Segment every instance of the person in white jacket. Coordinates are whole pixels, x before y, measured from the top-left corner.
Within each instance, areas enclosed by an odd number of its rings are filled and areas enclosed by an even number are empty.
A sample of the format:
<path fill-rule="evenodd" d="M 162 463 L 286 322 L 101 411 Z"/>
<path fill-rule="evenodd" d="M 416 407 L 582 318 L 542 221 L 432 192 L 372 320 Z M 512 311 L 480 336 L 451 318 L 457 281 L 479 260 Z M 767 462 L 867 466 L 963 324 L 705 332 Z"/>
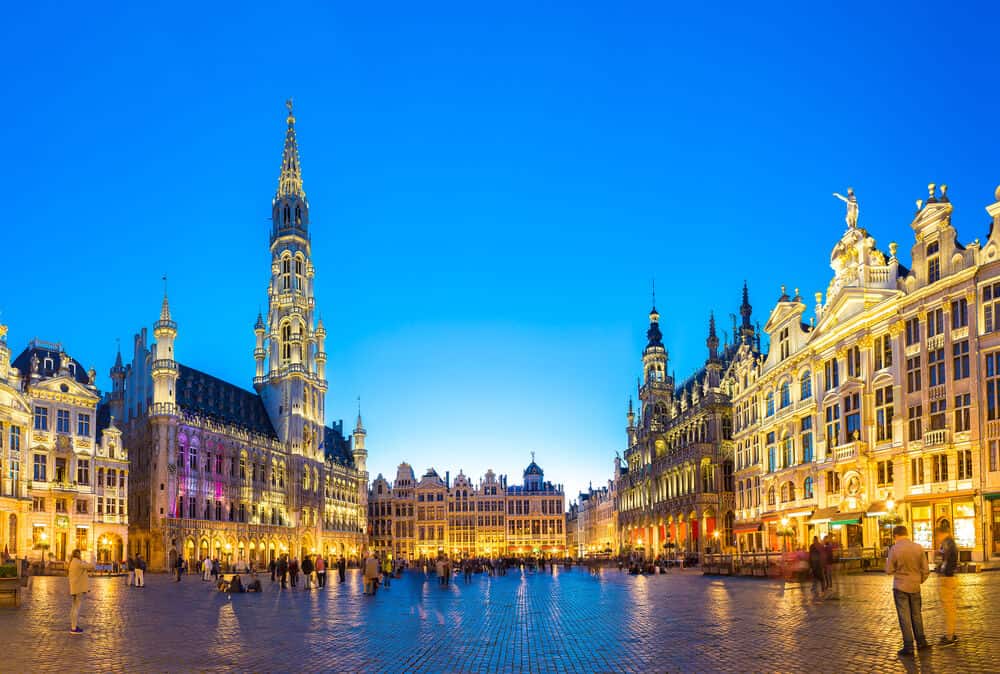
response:
<path fill-rule="evenodd" d="M 213 566 L 212 561 L 210 557 L 206 557 L 203 561 L 202 565 L 203 575 L 203 581 L 210 581 Z"/>
<path fill-rule="evenodd" d="M 89 591 L 89 579 L 86 568 L 81 558 L 80 549 L 73 549 L 68 571 L 69 592 L 72 598 L 72 603 L 70 615 L 71 629 L 71 634 L 82 634 L 83 630 L 78 625 L 79 614 L 83 594 Z"/>

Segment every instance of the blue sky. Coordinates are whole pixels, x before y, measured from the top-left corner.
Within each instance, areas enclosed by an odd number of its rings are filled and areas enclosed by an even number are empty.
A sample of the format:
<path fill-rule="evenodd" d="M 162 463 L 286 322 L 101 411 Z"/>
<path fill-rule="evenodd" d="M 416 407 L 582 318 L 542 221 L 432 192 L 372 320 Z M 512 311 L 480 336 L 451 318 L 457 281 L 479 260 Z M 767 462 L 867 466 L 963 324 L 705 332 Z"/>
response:
<path fill-rule="evenodd" d="M 305 186 L 311 205 L 319 306 L 329 331 L 329 415 L 351 420 L 360 394 L 369 433 L 370 471 L 392 476 L 399 461 L 479 476 L 489 467 L 518 478 L 533 449 L 548 478 L 575 490 L 609 478 L 614 453 L 624 446 L 624 408 L 639 369 L 652 277 L 673 367 L 680 379 L 702 363 L 708 312 L 726 329 L 747 278 L 756 319 L 764 322 L 784 283 L 810 297 L 829 283 L 829 251 L 842 232 L 844 208 L 830 193 L 855 187 L 864 225 L 883 247 L 895 239 L 908 262 L 914 199 L 925 197 L 927 182 L 948 183 L 961 238 L 985 238 L 997 171 L 997 5 L 839 4 L 798 9 L 757 4 L 531 3 L 303 3 L 256 6 L 70 7 L 29 2 L 10 7 L 0 54 L 8 65 L 0 136 L 5 152 L 7 260 L 0 268 L 0 309 L 15 354 L 34 336 L 64 343 L 72 356 L 98 369 L 106 388 L 117 336 L 123 341 L 156 318 L 165 272 L 178 325 L 177 357 L 193 366 L 249 387 L 253 371 L 253 325 L 269 273 L 266 235 L 283 139 L 285 98 L 294 95 Z"/>

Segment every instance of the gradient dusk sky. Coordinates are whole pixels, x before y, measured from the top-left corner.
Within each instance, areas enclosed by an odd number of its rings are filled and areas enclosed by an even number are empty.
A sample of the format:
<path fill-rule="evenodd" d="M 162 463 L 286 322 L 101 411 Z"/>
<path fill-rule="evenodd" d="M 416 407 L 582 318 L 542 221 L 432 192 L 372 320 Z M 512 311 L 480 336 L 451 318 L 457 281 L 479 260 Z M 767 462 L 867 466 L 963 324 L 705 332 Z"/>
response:
<path fill-rule="evenodd" d="M 902 262 L 909 265 L 915 199 L 927 197 L 927 182 L 948 183 L 962 242 L 988 235 L 987 206 L 1000 179 L 998 120 L 1000 4 L 830 3 L 797 9 L 753 3 L 494 3 L 382 3 L 166 4 L 157 9 L 122 3 L 116 10 L 89 3 L 18 3 L 8 6 L 1 51 L 6 67 L 3 181 L 7 186 L 6 261 L 0 268 L 0 316 L 15 356 L 33 336 L 63 343 L 72 357 L 98 369 L 105 390 L 118 338 L 127 349 L 134 333 L 157 318 L 165 272 L 178 331 L 177 356 L 180 361 L 249 388 L 254 371 L 252 327 L 270 274 L 267 235 L 284 134 L 286 98 L 293 95 L 306 192 L 310 200 L 318 305 L 328 329 L 328 416 L 351 424 L 361 396 L 373 475 L 392 477 L 399 462 L 480 476 L 489 466 L 517 481 L 533 450 L 548 479 L 566 484 L 568 494 L 610 478 L 614 454 L 625 446 L 625 399 L 634 392 L 654 276 L 664 336 L 678 380 L 703 363 L 709 310 L 728 333 L 746 278 L 756 319 L 764 323 L 784 284 L 810 298 L 830 282 L 829 252 L 844 229 L 844 205 L 830 194 L 856 188 L 861 221 L 883 249 L 898 240 Z"/>

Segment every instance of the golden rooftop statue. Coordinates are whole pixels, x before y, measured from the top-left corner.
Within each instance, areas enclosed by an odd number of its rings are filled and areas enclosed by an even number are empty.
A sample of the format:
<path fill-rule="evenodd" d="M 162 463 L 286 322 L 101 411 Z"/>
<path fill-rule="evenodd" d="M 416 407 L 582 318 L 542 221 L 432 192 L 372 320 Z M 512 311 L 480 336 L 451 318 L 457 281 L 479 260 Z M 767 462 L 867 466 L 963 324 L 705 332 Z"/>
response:
<path fill-rule="evenodd" d="M 858 202 L 854 194 L 853 188 L 848 187 L 846 197 L 838 193 L 832 195 L 846 203 L 847 208 L 845 219 L 849 229 L 857 228 L 859 209 Z"/>

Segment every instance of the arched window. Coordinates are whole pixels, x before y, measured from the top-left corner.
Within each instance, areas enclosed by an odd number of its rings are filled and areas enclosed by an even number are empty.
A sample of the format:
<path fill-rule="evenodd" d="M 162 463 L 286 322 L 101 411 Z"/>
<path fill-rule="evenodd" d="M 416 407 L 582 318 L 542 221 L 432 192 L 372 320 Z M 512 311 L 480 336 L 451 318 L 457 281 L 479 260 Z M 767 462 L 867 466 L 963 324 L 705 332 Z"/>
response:
<path fill-rule="evenodd" d="M 767 505 L 771 506 L 775 506 L 775 498 L 776 496 L 774 487 L 773 486 L 768 489 L 767 496 Z"/>
<path fill-rule="evenodd" d="M 803 498 L 813 498 L 813 477 L 806 477 L 803 484 Z"/>
<path fill-rule="evenodd" d="M 796 500 L 796 491 L 794 482 L 790 481 L 787 483 L 789 494 L 789 501 L 793 501 Z"/>
<path fill-rule="evenodd" d="M 783 483 L 781 486 L 781 492 L 780 494 L 782 503 L 789 501 L 789 496 L 788 483 Z"/>
<path fill-rule="evenodd" d="M 780 394 L 780 405 L 782 409 L 790 405 L 791 401 L 790 396 L 790 383 L 787 381 L 781 385 Z"/>
<path fill-rule="evenodd" d="M 807 370 L 801 374 L 800 381 L 800 399 L 805 400 L 812 396 L 811 375 L 811 371 Z"/>
<path fill-rule="evenodd" d="M 290 324 L 284 324 L 281 329 L 281 357 L 283 361 L 289 361 L 291 358 L 291 345 L 292 333 Z"/>
<path fill-rule="evenodd" d="M 281 261 L 281 286 L 282 290 L 288 290 L 291 286 L 291 259 L 285 256 Z"/>
<path fill-rule="evenodd" d="M 301 257 L 296 257 L 294 266 L 295 270 L 295 288 L 301 291 L 304 287 L 303 266 L 303 261 Z"/>

